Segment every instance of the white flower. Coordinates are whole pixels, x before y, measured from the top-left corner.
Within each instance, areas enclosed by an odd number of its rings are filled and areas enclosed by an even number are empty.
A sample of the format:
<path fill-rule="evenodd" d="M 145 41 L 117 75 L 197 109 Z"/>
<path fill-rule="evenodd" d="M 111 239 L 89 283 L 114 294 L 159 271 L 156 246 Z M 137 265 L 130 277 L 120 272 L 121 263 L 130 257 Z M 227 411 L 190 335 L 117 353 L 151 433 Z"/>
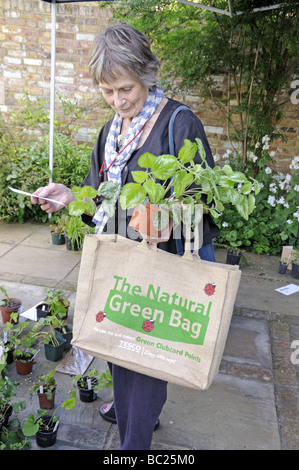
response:
<path fill-rule="evenodd" d="M 270 157 L 274 158 L 273 157 L 275 156 L 276 152 L 274 151 L 272 151 L 269 153 Z"/>
<path fill-rule="evenodd" d="M 275 183 L 271 183 L 269 186 L 269 191 L 275 193 L 277 192 L 277 187 Z"/>
<path fill-rule="evenodd" d="M 283 196 L 281 196 L 277 201 L 278 204 L 284 204 L 285 202 L 285 200 Z"/>
<path fill-rule="evenodd" d="M 260 146 L 260 142 L 258 142 L 255 144 L 255 148 L 259 148 Z"/>
<path fill-rule="evenodd" d="M 258 157 L 254 155 L 252 159 L 254 163 L 258 160 Z"/>
<path fill-rule="evenodd" d="M 273 196 L 269 196 L 267 202 L 269 204 L 273 207 L 275 207 L 275 197 Z"/>
<path fill-rule="evenodd" d="M 218 156 L 217 154 L 213 156 L 215 162 L 219 161 L 220 159 L 219 154 Z"/>
<path fill-rule="evenodd" d="M 295 185 L 293 189 L 295 190 L 293 191 L 299 192 L 299 185 Z"/>
<path fill-rule="evenodd" d="M 264 144 L 262 148 L 262 150 L 268 150 L 269 148 L 269 144 Z"/>
<path fill-rule="evenodd" d="M 288 202 L 286 202 L 282 205 L 286 208 L 289 208 L 289 206 Z"/>
<path fill-rule="evenodd" d="M 258 184 L 261 190 L 264 186 L 264 184 L 260 182 L 258 182 Z"/>
<path fill-rule="evenodd" d="M 266 167 L 268 168 L 265 168 L 265 173 L 270 174 L 272 173 L 272 169 L 270 167 Z"/>
<path fill-rule="evenodd" d="M 299 156 L 298 156 L 294 157 L 294 158 L 289 166 L 290 169 L 294 169 L 298 170 L 299 168 Z"/>
<path fill-rule="evenodd" d="M 227 222 L 223 222 L 222 225 L 222 227 L 228 227 L 228 223 Z"/>
<path fill-rule="evenodd" d="M 262 139 L 262 143 L 268 143 L 270 139 L 271 138 L 267 135 L 265 135 Z"/>
<path fill-rule="evenodd" d="M 286 222 L 289 224 L 292 224 L 292 220 L 288 219 Z"/>

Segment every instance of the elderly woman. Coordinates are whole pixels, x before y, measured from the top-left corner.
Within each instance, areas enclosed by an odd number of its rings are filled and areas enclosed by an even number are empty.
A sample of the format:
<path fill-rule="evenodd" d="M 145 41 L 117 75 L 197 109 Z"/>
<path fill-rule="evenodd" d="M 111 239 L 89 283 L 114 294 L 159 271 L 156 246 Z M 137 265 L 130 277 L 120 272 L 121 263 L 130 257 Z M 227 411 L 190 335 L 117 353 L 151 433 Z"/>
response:
<path fill-rule="evenodd" d="M 95 84 L 99 87 L 104 98 L 115 112 L 113 119 L 106 123 L 101 130 L 91 156 L 90 170 L 82 184 L 98 188 L 103 179 L 115 179 L 122 187 L 125 183 L 133 182 L 131 172 L 139 169 L 138 158 L 147 151 L 155 155 L 169 154 L 168 124 L 173 113 L 181 104 L 174 100 L 167 98 L 157 84 L 157 75 L 160 65 L 158 60 L 151 50 L 149 41 L 142 33 L 125 24 L 111 26 L 95 39 L 90 56 L 89 68 Z M 113 382 L 114 400 L 113 404 L 103 405 L 100 410 L 101 416 L 110 421 L 117 422 L 120 440 L 120 449 L 149 450 L 154 429 L 158 426 L 158 419 L 167 398 L 167 383 L 161 380 L 140 374 L 113 364 L 109 364 Z M 176 155 L 186 139 L 194 141 L 197 136 L 202 140 L 206 152 L 208 165 L 214 166 L 212 155 L 202 124 L 196 115 L 189 108 L 179 112 L 174 121 L 174 146 Z M 40 197 L 49 197 L 67 205 L 75 199 L 70 189 L 61 184 L 52 183 L 35 191 L 32 202 L 40 204 L 42 209 L 49 213 L 57 211 L 62 206 L 45 200 Z M 209 214 L 205 214 L 203 225 L 203 245 L 199 253 L 202 259 L 214 261 L 214 256 L 212 239 L 218 235 L 218 229 Z M 96 226 L 96 231 L 101 232 L 107 229 L 107 217 L 99 204 L 93 218 L 84 216 L 85 223 Z M 127 229 L 130 217 L 123 210 L 119 209 L 115 231 L 129 237 Z M 176 254 L 175 239 L 171 238 L 168 242 L 160 243 L 158 247 Z M 198 154 L 194 161 L 201 161 Z"/>

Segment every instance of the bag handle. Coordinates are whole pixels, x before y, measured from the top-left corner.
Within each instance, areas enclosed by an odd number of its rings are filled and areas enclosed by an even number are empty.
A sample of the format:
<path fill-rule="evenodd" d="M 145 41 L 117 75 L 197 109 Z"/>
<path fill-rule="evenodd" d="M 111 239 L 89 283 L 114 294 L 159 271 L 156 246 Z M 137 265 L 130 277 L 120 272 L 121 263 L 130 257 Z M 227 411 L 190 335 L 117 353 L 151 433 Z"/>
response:
<path fill-rule="evenodd" d="M 191 227 L 187 227 L 188 233 L 186 233 L 185 248 L 185 254 L 181 238 L 175 239 L 177 252 L 178 255 L 190 258 L 194 258 L 193 257 L 196 252 L 198 258 L 199 258 L 198 251 L 200 247 L 199 244 L 199 237 L 197 229 L 194 235 L 194 250 L 192 256 L 191 247 Z M 191 109 L 185 105 L 181 105 L 174 111 L 169 122 L 168 128 L 169 138 L 169 151 L 171 155 L 174 155 L 174 120 L 178 113 L 182 110 L 187 110 L 191 111 Z M 173 186 L 170 191 L 173 192 Z M 197 232 L 197 237 L 196 235 Z"/>

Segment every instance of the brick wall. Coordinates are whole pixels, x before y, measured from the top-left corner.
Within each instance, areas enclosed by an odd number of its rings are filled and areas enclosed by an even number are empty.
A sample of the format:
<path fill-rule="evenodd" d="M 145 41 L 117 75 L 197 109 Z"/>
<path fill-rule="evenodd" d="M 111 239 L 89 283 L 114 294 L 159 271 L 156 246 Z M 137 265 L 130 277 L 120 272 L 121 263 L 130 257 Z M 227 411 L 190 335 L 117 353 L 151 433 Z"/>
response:
<path fill-rule="evenodd" d="M 18 98 L 25 92 L 34 97 L 39 97 L 46 100 L 50 100 L 51 48 L 51 4 L 38 0 L 0 0 L 0 112 L 5 113 L 14 110 L 18 104 Z M 111 13 L 109 9 L 101 10 L 96 2 L 57 4 L 56 72 L 55 89 L 57 95 L 76 100 L 80 103 L 93 102 L 98 98 L 98 92 L 93 87 L 88 71 L 88 51 L 94 36 L 107 26 Z M 287 142 L 276 141 L 272 148 L 277 151 L 276 158 L 276 167 L 282 171 L 287 171 L 289 163 L 294 156 L 299 155 L 299 112 L 299 82 L 294 75 L 290 80 L 289 89 L 285 91 L 285 116 L 280 124 L 288 138 Z M 231 145 L 227 139 L 225 126 L 214 103 L 208 101 L 204 102 L 197 95 L 170 95 L 190 106 L 203 121 L 213 152 L 221 156 Z M 88 132 L 97 134 L 102 122 L 99 109 L 92 109 L 87 115 L 77 135 L 78 142 L 88 138 Z"/>

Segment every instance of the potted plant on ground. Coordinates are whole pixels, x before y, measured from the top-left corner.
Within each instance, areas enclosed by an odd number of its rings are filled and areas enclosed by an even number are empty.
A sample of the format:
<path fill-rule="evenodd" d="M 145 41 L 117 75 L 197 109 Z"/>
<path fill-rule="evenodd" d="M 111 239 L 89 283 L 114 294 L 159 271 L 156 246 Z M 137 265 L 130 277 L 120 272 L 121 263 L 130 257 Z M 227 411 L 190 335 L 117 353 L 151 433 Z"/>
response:
<path fill-rule="evenodd" d="M 18 413 L 26 408 L 26 403 L 24 400 L 20 399 L 16 401 L 12 401 L 18 387 L 18 383 L 7 376 L 3 376 L 3 371 L 6 364 L 0 364 L 0 450 L 9 450 L 29 448 L 29 440 L 25 438 L 22 432 L 20 423 L 18 418 L 14 417 L 11 420 L 12 413 L 18 414 Z"/>
<path fill-rule="evenodd" d="M 56 386 L 57 386 L 54 376 L 55 369 L 46 374 L 40 376 L 38 380 L 29 390 L 31 394 L 36 394 L 39 400 L 39 404 L 41 409 L 52 409 L 54 405 L 55 397 Z"/>
<path fill-rule="evenodd" d="M 17 318 L 19 313 L 13 312 L 11 315 L 11 319 L 16 321 L 6 322 L 3 329 L 3 339 L 5 351 L 7 354 L 6 360 L 7 364 L 11 364 L 14 358 L 13 353 L 16 347 L 18 338 L 28 325 L 28 322 L 16 323 Z"/>
<path fill-rule="evenodd" d="M 79 393 L 79 397 L 82 402 L 90 402 L 94 401 L 97 397 L 97 391 L 105 387 L 112 388 L 112 379 L 109 370 L 107 370 L 100 375 L 96 369 L 91 369 L 87 375 L 79 375 L 75 376 L 73 380 L 73 384 L 77 386 Z"/>
<path fill-rule="evenodd" d="M 56 408 L 53 415 L 48 415 L 46 410 L 39 409 L 37 412 L 39 417 L 35 417 L 31 412 L 27 417 L 27 418 L 23 425 L 23 432 L 25 436 L 30 437 L 35 435 L 37 445 L 44 448 L 49 447 L 55 444 L 57 436 L 59 426 L 60 422 L 59 418 L 56 414 L 58 409 L 61 407 L 67 410 L 71 410 L 74 406 L 77 401 L 72 393 L 72 398 L 66 399 L 60 406 Z"/>
<path fill-rule="evenodd" d="M 16 339 L 16 347 L 13 353 L 16 367 L 17 373 L 21 375 L 26 375 L 32 372 L 32 368 L 34 363 L 34 359 L 39 351 L 33 347 L 35 343 L 35 338 L 31 335 L 31 331 L 26 336 L 21 339 Z"/>
<path fill-rule="evenodd" d="M 281 274 L 285 274 L 288 267 L 289 261 L 289 260 L 285 258 L 281 258 L 283 259 L 280 259 L 278 269 L 278 273 Z"/>
<path fill-rule="evenodd" d="M 55 314 L 56 315 L 63 319 L 67 318 L 69 306 L 70 306 L 70 302 L 65 297 L 64 290 L 57 288 L 47 288 L 46 292 L 47 296 L 44 302 L 40 303 L 36 308 L 37 314 L 37 319 L 44 317 Z"/>
<path fill-rule="evenodd" d="M 233 171 L 230 165 L 216 166 L 212 169 L 207 165 L 204 147 L 200 139 L 193 143 L 186 139 L 184 145 L 180 150 L 177 158 L 172 155 L 155 156 L 149 153 L 143 154 L 138 161 L 139 166 L 146 169 L 142 171 L 133 171 L 132 176 L 135 182 L 125 184 L 121 191 L 118 184 L 112 181 L 102 182 L 96 194 L 104 198 L 102 205 L 104 211 L 110 216 L 114 214 L 115 208 L 115 202 L 119 196 L 122 209 L 136 209 L 140 212 L 136 218 L 133 212 L 132 219 L 141 224 L 139 215 L 153 204 L 157 206 L 159 210 L 152 216 L 152 223 L 156 231 L 161 232 L 167 227 L 171 219 L 175 227 L 182 222 L 194 229 L 200 222 L 204 211 L 209 211 L 212 217 L 217 218 L 222 212 L 226 203 L 234 205 L 243 218 L 247 220 L 254 208 L 255 202 L 255 195 L 259 193 L 260 187 L 257 181 L 238 171 Z M 77 216 L 85 212 L 86 208 L 81 201 L 75 201 L 69 204 L 69 211 L 71 215 Z M 201 165 L 194 163 L 194 158 L 198 150 L 202 161 Z M 96 208 L 90 208 L 92 215 Z M 75 195 L 76 195 L 76 188 L 72 188 Z M 154 241 L 159 241 L 159 236 Z"/>
<path fill-rule="evenodd" d="M 9 322 L 11 319 L 11 314 L 14 313 L 20 313 L 22 302 L 20 299 L 16 298 L 10 298 L 7 293 L 7 292 L 4 287 L 0 287 L 0 291 L 4 294 L 5 298 L 1 300 L 0 301 L 0 308 L 2 316 L 3 323 Z M 17 319 L 13 320 L 14 324 L 18 322 L 18 316 Z"/>
<path fill-rule="evenodd" d="M 87 226 L 82 221 L 81 217 L 73 217 L 67 216 L 65 219 L 65 225 L 64 230 L 66 242 L 66 246 L 68 250 L 76 251 L 80 251 L 85 236 L 88 232 Z"/>
<path fill-rule="evenodd" d="M 292 258 L 292 267 L 291 274 L 292 278 L 297 279 L 299 279 L 299 250 L 296 250 Z"/>
<path fill-rule="evenodd" d="M 45 318 L 40 318 L 34 326 L 29 334 L 35 341 L 39 338 L 43 339 L 45 354 L 45 358 L 53 362 L 56 362 L 62 358 L 64 349 L 65 339 L 56 338 L 54 329 L 53 325 L 53 321 L 55 321 L 55 317 L 49 316 Z M 45 327 L 50 327 L 50 331 L 37 331 L 39 327 L 40 329 Z"/>
<path fill-rule="evenodd" d="M 240 260 L 242 255 L 242 251 L 238 249 L 230 248 L 227 249 L 226 264 L 235 265 L 239 265 Z"/>
<path fill-rule="evenodd" d="M 65 214 L 62 214 L 60 218 L 56 221 L 58 222 L 50 224 L 51 236 L 52 244 L 56 245 L 60 245 L 65 244 L 64 228 L 65 224 Z"/>

